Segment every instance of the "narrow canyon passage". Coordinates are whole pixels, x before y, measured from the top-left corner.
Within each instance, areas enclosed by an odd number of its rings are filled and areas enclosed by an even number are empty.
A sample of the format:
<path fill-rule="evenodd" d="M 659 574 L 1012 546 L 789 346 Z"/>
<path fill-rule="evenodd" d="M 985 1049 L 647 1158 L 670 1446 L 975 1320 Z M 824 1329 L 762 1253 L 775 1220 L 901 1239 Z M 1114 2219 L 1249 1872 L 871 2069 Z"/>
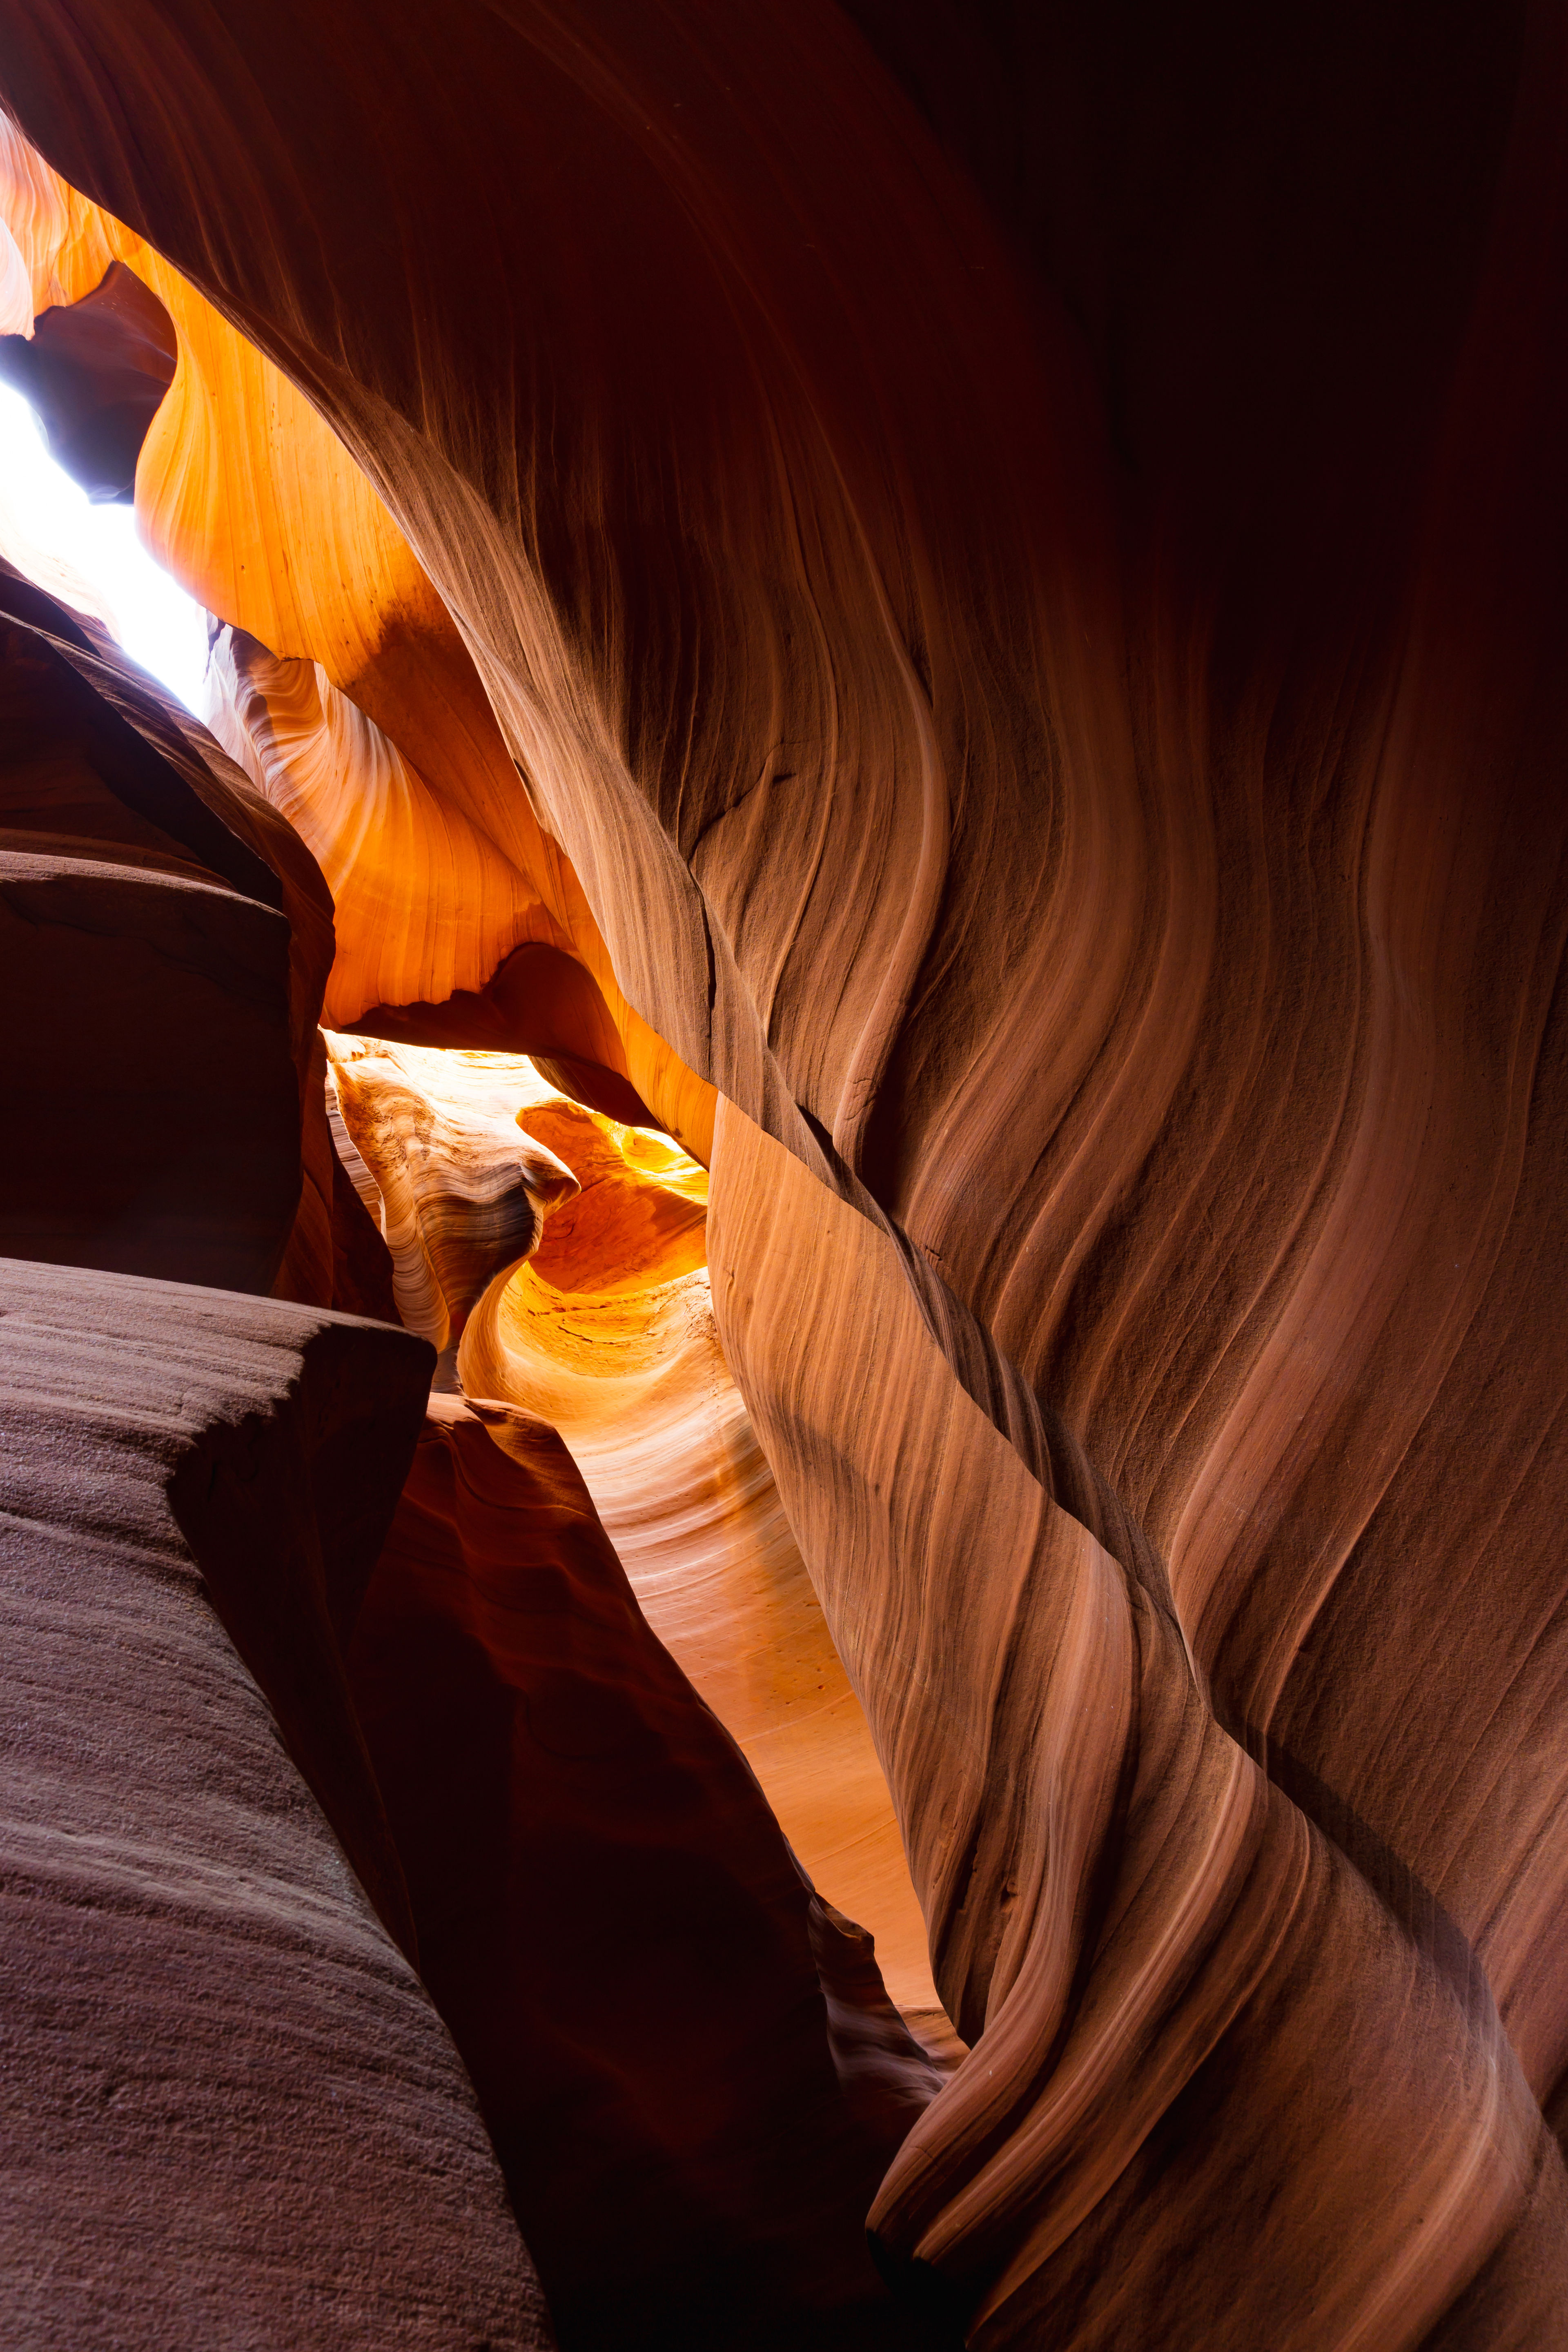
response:
<path fill-rule="evenodd" d="M 707 1172 L 660 1135 L 622 1125 L 557 1093 L 523 1056 L 390 1045 L 372 1037 L 328 1037 L 343 1136 L 339 1148 L 378 1220 L 393 1182 L 408 1183 L 411 1207 L 393 1237 L 393 1279 L 400 1320 L 440 1348 L 453 1332 L 452 1298 L 463 1297 L 465 1322 L 452 1340 L 461 1393 L 546 1422 L 565 1442 L 648 1623 L 739 1745 L 802 1864 L 828 1898 L 874 1936 L 878 1962 L 893 2000 L 946 2043 L 920 1916 L 883 1775 L 714 1330 L 706 1260 Z M 409 1142 L 434 1113 L 448 1122 L 450 1181 L 471 1186 L 486 1143 L 512 1132 L 512 1196 L 525 1186 L 543 1216 L 538 1238 L 499 1222 L 493 1201 L 475 1212 L 443 1195 Z M 551 1196 L 552 1171 L 515 1166 L 518 1129 L 568 1170 L 581 1189 Z"/>
<path fill-rule="evenodd" d="M 0 1483 L 7 1638 L 0 1887 L 7 2338 L 21 2345 L 881 2352 L 1542 2352 L 1568 2332 L 1568 1447 L 1563 1181 L 1568 1141 L 1568 481 L 1561 452 L 1568 57 L 1549 10 L 1235 13 L 930 4 L 357 0 L 0 0 L 0 368 L 89 496 L 132 506 L 140 538 L 207 620 L 201 717 L 132 661 L 89 587 L 0 520 L 0 936 L 14 1143 L 0 1159 Z"/>
<path fill-rule="evenodd" d="M 707 1172 L 656 1121 L 633 1076 L 700 1143 L 710 1132 L 710 1095 L 605 984 L 609 964 L 571 866 L 522 803 L 503 857 L 463 802 L 518 779 L 447 617 L 361 473 L 317 424 L 310 504 L 289 479 L 308 408 L 258 461 L 258 425 L 288 387 L 166 268 L 162 280 L 185 323 L 177 349 L 216 348 L 217 401 L 186 404 L 183 436 L 132 450 L 142 514 L 159 511 L 153 468 L 220 468 L 236 486 L 245 555 L 214 546 L 210 525 L 160 550 L 198 592 L 225 559 L 241 582 L 289 496 L 300 501 L 282 576 L 298 594 L 304 557 L 314 566 L 313 643 L 388 635 L 377 601 L 399 593 L 416 614 L 351 698 L 316 661 L 275 655 L 232 623 L 214 630 L 207 705 L 218 744 L 151 700 L 203 777 L 180 811 L 186 826 L 247 807 L 276 856 L 285 819 L 300 889 L 313 894 L 315 960 L 280 1036 L 286 1147 L 265 1263 L 202 1258 L 186 1203 L 176 1249 L 136 1226 L 110 1260 L 380 1318 L 437 1350 L 429 1410 L 373 1574 L 330 1609 L 341 1658 L 337 1706 L 395 1858 L 379 1907 L 452 2030 L 565 2341 L 665 2341 L 674 2329 L 773 2341 L 924 2342 L 931 2322 L 897 2314 L 868 2258 L 861 2221 L 889 2154 L 963 2049 L 940 2005 L 887 1783 L 719 1344 L 707 1289 Z M 61 793 L 46 724 L 27 713 L 34 755 L 12 770 L 9 840 L 21 855 L 68 847 L 73 882 L 126 826 L 124 780 L 100 761 Z M 132 238 L 65 187 L 12 134 L 11 220 L 39 236 L 54 288 Z M 144 727 L 151 695 L 93 625 L 11 573 L 27 630 L 9 671 L 17 693 L 39 646 L 78 639 Z M 279 1717 L 296 1762 L 342 1837 L 343 1793 L 297 1717 Z M 363 706 L 381 693 L 449 793 L 443 799 Z M 175 941 L 168 1045 L 192 1053 L 190 978 Z M 217 1178 L 226 1235 L 251 1139 L 237 1134 Z M 259 1067 L 233 1021 L 208 1057 L 244 1060 L 250 1112 Z M 121 862 L 171 832 L 170 780 Z M 348 581 L 330 567 L 370 531 L 376 559 Z M 193 1104 L 211 1153 L 212 1077 L 201 1075 Z M 31 1234 L 69 1261 L 103 1241 Z M 164 1112 L 150 1149 L 189 1160 Z M 336 541 L 319 536 L 323 486 L 343 520 Z M 45 316 L 96 319 L 94 290 Z M 354 1032 L 301 1025 L 306 1001 Z M 94 329 L 100 373 L 120 328 Z M 499 1034 L 538 1058 L 467 1042 Z M 596 2217 L 617 2209 L 613 2252 Z"/>

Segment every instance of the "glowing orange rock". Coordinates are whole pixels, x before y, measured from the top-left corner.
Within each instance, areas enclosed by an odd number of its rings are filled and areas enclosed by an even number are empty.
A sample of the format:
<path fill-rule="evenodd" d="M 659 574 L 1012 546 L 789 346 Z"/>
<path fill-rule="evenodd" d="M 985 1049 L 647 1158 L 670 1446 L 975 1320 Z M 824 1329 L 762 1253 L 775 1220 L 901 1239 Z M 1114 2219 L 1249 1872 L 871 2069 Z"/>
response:
<path fill-rule="evenodd" d="M 314 634 L 272 646 L 349 684 L 417 776 L 512 856 L 531 816 L 570 859 L 604 944 L 563 923 L 610 1012 L 637 1096 L 712 1169 L 716 1318 L 834 1635 L 867 1702 L 968 2056 L 901 2151 L 876 2209 L 888 2262 L 985 2345 L 1430 2347 L 1557 2341 L 1568 2314 L 1568 2055 L 1564 1405 L 1564 635 L 1563 26 L 1551 10 L 1433 18 L 1415 79 L 1401 15 L 1279 16 L 1245 42 L 1219 13 L 1166 40 L 1088 5 L 1023 13 L 768 0 L 747 11 L 335 5 L 279 18 L 5 0 L 5 88 L 59 165 L 164 250 L 303 383 L 395 516 L 489 698 L 517 787 L 469 723 L 475 692 L 390 541 L 376 582 L 296 595 Z M 236 450 L 264 455 L 264 539 L 309 557 L 286 449 L 235 374 Z M 110 251 L 80 215 L 83 288 Z"/>
<path fill-rule="evenodd" d="M 451 1086 L 438 1101 L 421 1086 L 413 1056 L 333 1036 L 330 1042 L 332 1087 L 340 1118 L 357 1155 L 380 1192 L 382 1230 L 390 1250 L 399 1318 L 437 1348 L 449 1386 L 460 1337 L 470 1308 L 497 1275 L 535 1249 L 545 1214 L 577 1191 L 576 1180 L 563 1162 L 521 1134 L 506 1114 L 510 1094 L 470 1066 L 460 1074 L 469 1081 L 461 1094 Z"/>

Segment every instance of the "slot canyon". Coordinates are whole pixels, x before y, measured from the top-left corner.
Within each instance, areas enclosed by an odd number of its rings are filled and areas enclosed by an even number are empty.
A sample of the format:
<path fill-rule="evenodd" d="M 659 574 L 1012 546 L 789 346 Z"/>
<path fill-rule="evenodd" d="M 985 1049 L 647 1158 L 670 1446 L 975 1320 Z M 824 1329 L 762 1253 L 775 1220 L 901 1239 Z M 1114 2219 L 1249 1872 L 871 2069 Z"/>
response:
<path fill-rule="evenodd" d="M 0 1594 L 1 2341 L 50 2352 L 1554 2352 L 1568 2326 L 1568 19 L 1542 3 L 963 0 L 0 0 L 0 372 L 90 499 L 132 506 L 139 540 L 207 617 L 203 716 L 132 660 L 85 583 L 0 519 Z"/>

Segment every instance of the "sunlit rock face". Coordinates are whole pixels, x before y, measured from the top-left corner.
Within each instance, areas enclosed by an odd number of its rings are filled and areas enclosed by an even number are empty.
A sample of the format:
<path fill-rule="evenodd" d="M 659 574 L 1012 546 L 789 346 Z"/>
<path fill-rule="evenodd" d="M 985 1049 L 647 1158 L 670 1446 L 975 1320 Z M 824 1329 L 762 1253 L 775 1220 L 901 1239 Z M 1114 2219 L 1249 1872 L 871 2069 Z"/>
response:
<path fill-rule="evenodd" d="M 447 1353 L 444 1381 L 477 1400 L 519 1408 L 561 1433 L 647 1622 L 740 1747 L 802 1864 L 831 1904 L 871 1933 L 885 1986 L 921 2033 L 946 2043 L 918 1909 L 882 1770 L 716 1335 L 706 1263 L 707 1173 L 663 1136 L 623 1126 L 555 1093 L 523 1057 L 416 1048 L 334 1034 L 329 1041 L 339 1143 L 391 1248 L 398 1318 Z"/>
<path fill-rule="evenodd" d="M 524 1264 L 498 1276 L 470 1316 L 458 1360 L 468 1394 L 510 1401 L 548 1420 L 566 1439 L 648 1620 L 740 1745 L 797 1853 L 826 1896 L 873 1933 L 882 1976 L 896 2000 L 926 2029 L 936 2008 L 922 1923 L 864 1713 L 843 1671 L 762 1451 L 717 1339 L 706 1258 L 707 1174 L 661 1137 L 621 1126 L 533 1083 L 515 1116 L 521 1129 L 569 1166 L 582 1189 L 552 1212 L 539 1246 Z"/>
<path fill-rule="evenodd" d="M 877 1749 L 963 2059 L 891 2156 L 868 2209 L 892 2309 L 986 2347 L 1545 2347 L 1568 2332 L 1563 1517 L 1565 838 L 1563 26 L 1551 13 L 1188 15 L 1167 32 L 1097 5 L 1015 15 L 808 0 L 642 12 L 338 1 L 307 15 L 2 0 L 6 302 L 75 304 L 121 259 L 166 306 L 180 359 L 137 461 L 138 515 L 221 625 L 214 719 L 228 750 L 329 872 L 341 925 L 330 1018 L 406 1046 L 542 1054 L 554 1087 L 708 1169 L 706 1335 L 679 1183 L 647 1231 L 637 1308 L 563 1228 L 468 1307 L 457 1376 L 559 1423 L 622 1547 L 700 1596 L 712 1559 L 700 1514 L 634 1510 L 630 1465 L 659 1452 L 674 1500 L 731 1412 L 684 1404 L 720 1358 Z M 584 1237 L 627 1183 L 567 1109 L 543 1141 L 574 1173 Z M 616 1368 L 595 1392 L 573 1358 L 594 1332 Z"/>
<path fill-rule="evenodd" d="M 396 711 L 402 743 L 418 746 L 436 785 L 318 663 L 278 659 L 246 634 L 226 626 L 215 637 L 208 676 L 211 723 L 220 740 L 310 846 L 334 894 L 337 952 L 325 999 L 328 1021 L 411 1044 L 530 1053 L 582 1099 L 624 1121 L 667 1124 L 705 1159 L 712 1119 L 711 1090 L 684 1069 L 626 1003 L 577 878 L 558 846 L 540 827 L 489 712 L 471 726 L 482 747 L 455 776 L 440 709 L 430 742 L 417 694 L 411 712 Z M 386 659 L 426 683 L 447 671 L 444 693 L 479 697 L 479 681 L 445 625 L 401 626 Z M 244 432 L 243 408 L 230 429 Z"/>
<path fill-rule="evenodd" d="M 436 1345 L 447 1388 L 453 1384 L 458 1346 L 469 1312 L 498 1270 L 526 1257 L 539 1244 L 544 1214 L 576 1192 L 576 1181 L 564 1163 L 519 1133 L 505 1089 L 482 1083 L 432 1092 L 404 1053 L 332 1035 L 329 1085 L 345 1141 L 379 1195 L 379 1223 L 389 1248 L 398 1320 Z"/>

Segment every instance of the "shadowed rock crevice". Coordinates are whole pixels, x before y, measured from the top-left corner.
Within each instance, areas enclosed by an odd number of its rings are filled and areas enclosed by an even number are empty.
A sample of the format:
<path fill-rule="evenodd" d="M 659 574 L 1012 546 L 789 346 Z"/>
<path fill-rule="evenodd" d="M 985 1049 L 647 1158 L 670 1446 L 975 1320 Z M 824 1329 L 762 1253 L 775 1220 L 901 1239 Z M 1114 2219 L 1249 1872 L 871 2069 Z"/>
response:
<path fill-rule="evenodd" d="M 852 1961 L 854 1929 L 820 1910 L 739 1753 L 647 1627 L 569 1455 L 552 1431 L 506 1407 L 437 1401 L 349 1650 L 353 1691 L 409 1881 L 425 1975 L 462 2049 L 565 2345 L 666 2346 L 691 2340 L 858 2347 L 937 2344 L 884 2295 L 866 2252 L 862 2217 L 889 2157 L 934 2088 L 934 2073 L 876 1985 L 868 1997 Z"/>

